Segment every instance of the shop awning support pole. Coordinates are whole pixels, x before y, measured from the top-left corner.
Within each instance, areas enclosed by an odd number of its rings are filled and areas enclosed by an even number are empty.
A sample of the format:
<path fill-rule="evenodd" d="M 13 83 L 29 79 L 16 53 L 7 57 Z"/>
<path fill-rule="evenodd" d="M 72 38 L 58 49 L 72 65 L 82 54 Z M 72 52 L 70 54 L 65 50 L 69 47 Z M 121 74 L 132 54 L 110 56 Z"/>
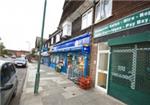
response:
<path fill-rule="evenodd" d="M 39 57 L 37 71 L 35 80 L 34 93 L 34 94 L 38 94 L 39 85 L 40 79 L 40 69 L 41 55 L 43 43 L 43 36 L 44 32 L 45 18 L 46 10 L 47 0 L 45 0 L 44 6 L 43 17 L 42 26 L 41 35 L 40 46 Z"/>
<path fill-rule="evenodd" d="M 84 77 L 87 77 L 88 73 L 88 54 L 84 54 Z"/>

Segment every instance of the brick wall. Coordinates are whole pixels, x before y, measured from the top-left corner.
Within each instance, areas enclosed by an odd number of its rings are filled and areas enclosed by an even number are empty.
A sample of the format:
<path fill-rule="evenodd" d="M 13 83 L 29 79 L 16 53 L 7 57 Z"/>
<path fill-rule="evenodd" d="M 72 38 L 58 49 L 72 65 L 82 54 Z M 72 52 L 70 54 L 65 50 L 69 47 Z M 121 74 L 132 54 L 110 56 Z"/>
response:
<path fill-rule="evenodd" d="M 142 0 L 144 1 L 137 1 L 139 0 L 135 1 L 126 1 L 128 0 L 122 1 L 116 1 L 114 0 L 113 2 L 112 15 L 111 17 L 96 24 L 95 23 L 95 28 L 105 25 L 119 19 L 134 13 L 136 12 L 144 9 L 150 7 L 150 1 Z"/>
<path fill-rule="evenodd" d="M 96 72 L 96 68 L 97 58 L 97 52 L 98 48 L 97 44 L 93 44 L 91 48 L 91 56 L 90 69 L 90 76 L 92 77 L 93 87 L 95 83 Z"/>

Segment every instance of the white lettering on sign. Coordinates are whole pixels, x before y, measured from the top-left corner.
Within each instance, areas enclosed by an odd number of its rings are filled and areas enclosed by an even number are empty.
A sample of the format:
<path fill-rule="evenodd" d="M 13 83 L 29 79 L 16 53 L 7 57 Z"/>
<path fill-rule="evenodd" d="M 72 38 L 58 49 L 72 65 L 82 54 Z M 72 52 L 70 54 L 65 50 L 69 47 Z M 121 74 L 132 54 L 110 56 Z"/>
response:
<path fill-rule="evenodd" d="M 127 65 L 127 67 L 125 66 L 119 65 L 112 68 L 115 68 L 115 70 L 112 70 L 112 76 L 117 77 L 120 79 L 128 80 L 130 83 L 130 88 L 134 90 L 136 86 L 136 74 L 137 60 L 137 50 L 139 50 L 137 47 L 136 43 L 135 46 L 132 50 L 132 67 L 128 67 Z M 123 49 L 119 51 L 122 52 L 122 50 L 125 50 Z"/>
<path fill-rule="evenodd" d="M 75 41 L 75 47 L 79 47 L 84 45 L 85 44 L 89 44 L 90 42 L 90 38 L 88 37 L 86 38 L 85 38 L 78 40 Z"/>
<path fill-rule="evenodd" d="M 126 71 L 125 66 L 118 66 L 118 71 L 125 71 L 125 69 Z"/>
<path fill-rule="evenodd" d="M 129 29 L 137 27 L 148 24 L 150 24 L 150 17 L 149 19 L 150 15 L 150 8 L 146 9 L 142 11 L 140 11 L 136 13 L 126 17 L 118 20 L 114 22 L 113 22 L 101 27 L 98 27 L 98 28 L 94 30 L 94 37 L 97 38 L 95 37 L 100 37 L 106 35 L 107 35 L 118 32 Z"/>
<path fill-rule="evenodd" d="M 112 76 L 118 77 L 123 79 L 128 80 L 130 79 L 130 76 L 118 73 L 112 73 Z"/>

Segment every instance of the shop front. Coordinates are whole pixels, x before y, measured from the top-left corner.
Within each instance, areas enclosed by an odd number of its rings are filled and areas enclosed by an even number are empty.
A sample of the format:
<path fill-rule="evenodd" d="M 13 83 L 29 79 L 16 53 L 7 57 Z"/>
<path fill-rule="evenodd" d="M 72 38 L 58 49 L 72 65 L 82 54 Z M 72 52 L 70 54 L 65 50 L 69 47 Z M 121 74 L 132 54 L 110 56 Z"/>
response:
<path fill-rule="evenodd" d="M 55 59 L 57 58 L 57 62 L 55 61 L 55 68 L 60 72 L 67 74 L 69 79 L 76 81 L 80 76 L 87 76 L 88 74 L 88 62 L 90 51 L 90 45 L 89 47 L 90 41 L 90 37 L 89 33 L 88 33 L 81 35 L 77 37 L 73 38 L 69 40 L 58 44 L 54 46 L 53 47 L 52 53 L 54 53 L 50 56 L 53 56 L 55 55 Z M 50 57 L 52 58 L 54 57 Z M 58 70 L 59 69 L 61 70 Z"/>
<path fill-rule="evenodd" d="M 41 53 L 41 63 L 45 65 L 49 66 L 49 56 L 48 51 L 45 51 Z"/>
<path fill-rule="evenodd" d="M 100 90 L 101 90 L 118 99 L 130 105 L 149 105 L 150 93 L 149 88 L 150 90 L 150 78 L 149 80 L 150 72 L 150 31 L 149 33 L 150 25 L 150 8 L 148 8 L 132 14 L 121 19 L 115 21 L 104 26 L 99 27 L 94 29 L 94 34 L 95 44 L 96 42 L 98 46 L 97 57 L 97 65 L 95 83 L 95 87 Z"/>
<path fill-rule="evenodd" d="M 150 32 L 144 32 L 146 33 L 137 34 L 133 36 L 129 36 L 127 37 L 114 39 L 109 41 L 109 45 L 111 46 L 110 72 L 109 85 L 108 93 L 113 96 L 131 105 L 149 105 L 150 103 L 150 57 Z"/>
<path fill-rule="evenodd" d="M 50 63 L 49 65 L 53 71 L 54 69 L 55 71 L 56 65 L 58 62 L 59 57 L 58 54 L 51 53 L 50 58 L 49 57 Z"/>
<path fill-rule="evenodd" d="M 66 63 L 66 59 L 67 57 L 66 53 L 62 52 L 52 52 L 50 58 L 50 66 L 53 70 L 57 70 L 57 66 L 61 66 L 61 70 L 58 70 L 64 73 L 66 73 L 66 67 L 65 69 L 66 65 L 65 67 Z"/>

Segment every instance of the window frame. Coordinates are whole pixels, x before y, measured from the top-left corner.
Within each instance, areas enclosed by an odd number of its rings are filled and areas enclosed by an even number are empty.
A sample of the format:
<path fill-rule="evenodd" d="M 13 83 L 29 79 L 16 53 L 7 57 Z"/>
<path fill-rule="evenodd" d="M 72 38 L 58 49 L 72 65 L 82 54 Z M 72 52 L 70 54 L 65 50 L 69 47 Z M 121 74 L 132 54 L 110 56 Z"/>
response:
<path fill-rule="evenodd" d="M 83 14 L 82 13 L 81 26 L 81 30 L 83 30 L 91 26 L 92 24 L 93 16 L 93 8 L 91 8 L 88 10 Z M 89 18 L 88 19 L 90 12 L 92 12 L 91 14 L 92 16 L 91 15 L 91 19 L 90 22 L 91 20 L 90 24 L 88 24 Z M 86 24 L 84 28 L 83 25 L 83 20 L 85 17 L 86 21 L 85 19 L 86 23 L 84 24 Z"/>
<path fill-rule="evenodd" d="M 8 69 L 8 67 L 8 63 L 4 63 L 1 68 L 1 75 L 0 73 L 1 77 L 0 75 L 1 79 L 1 85 L 4 86 L 11 78 L 9 70 L 8 70 L 7 71 L 7 73 L 6 73 L 6 68 L 7 69 Z M 2 74 L 4 74 L 4 77 L 5 79 L 6 77 L 5 78 L 6 75 L 7 74 L 7 79 L 7 80 L 2 79 Z M 5 69 L 4 67 L 5 65 L 6 67 Z M 4 73 L 4 71 L 5 71 L 5 72 Z M 3 80 L 4 80 L 4 81 L 3 82 Z"/>
<path fill-rule="evenodd" d="M 51 37 L 51 46 L 54 42 L 54 39 L 55 38 Z"/>
<path fill-rule="evenodd" d="M 63 26 L 62 37 L 67 36 L 71 36 L 72 30 L 72 22 L 70 21 L 65 21 L 62 26 Z"/>
<path fill-rule="evenodd" d="M 109 80 L 108 82 L 109 74 L 109 65 L 110 61 L 109 63 L 110 59 L 110 48 L 106 42 L 100 42 L 102 43 L 98 43 L 97 56 L 96 72 L 95 81 L 95 86 L 98 90 L 103 91 L 106 93 L 108 92 L 108 84 Z M 108 57 L 106 58 L 107 62 L 104 63 L 107 63 L 107 69 L 104 69 L 104 70 L 100 68 L 99 67 L 103 66 L 100 64 L 102 64 L 100 60 L 101 57 L 99 56 L 104 54 L 107 54 Z M 98 82 L 100 81 L 98 81 L 99 77 L 99 72 L 100 74 L 104 74 L 108 77 L 104 78 L 106 79 L 106 85 L 105 83 L 106 86 L 105 87 L 99 86 Z"/>
<path fill-rule="evenodd" d="M 95 24 L 105 20 L 112 16 L 113 14 L 112 15 L 113 7 L 113 0 L 109 0 L 111 1 L 111 14 L 102 19 L 100 17 L 101 13 L 100 15 L 101 9 L 100 10 L 101 6 L 100 8 L 101 4 L 102 6 L 101 2 L 105 0 L 99 0 L 97 4 L 96 3 L 95 12 Z M 97 19 L 97 15 L 99 12 L 99 19 Z M 99 8 L 98 7 L 99 5 Z M 98 10 L 97 11 L 97 9 L 98 9 Z M 97 14 L 97 12 L 98 12 L 98 13 Z"/>
<path fill-rule="evenodd" d="M 60 35 L 61 37 L 60 33 L 56 35 L 56 43 L 60 41 Z"/>
<path fill-rule="evenodd" d="M 8 63 L 8 69 L 10 69 L 11 73 L 10 72 L 11 77 L 15 75 L 16 71 L 14 65 L 12 63 Z"/>

